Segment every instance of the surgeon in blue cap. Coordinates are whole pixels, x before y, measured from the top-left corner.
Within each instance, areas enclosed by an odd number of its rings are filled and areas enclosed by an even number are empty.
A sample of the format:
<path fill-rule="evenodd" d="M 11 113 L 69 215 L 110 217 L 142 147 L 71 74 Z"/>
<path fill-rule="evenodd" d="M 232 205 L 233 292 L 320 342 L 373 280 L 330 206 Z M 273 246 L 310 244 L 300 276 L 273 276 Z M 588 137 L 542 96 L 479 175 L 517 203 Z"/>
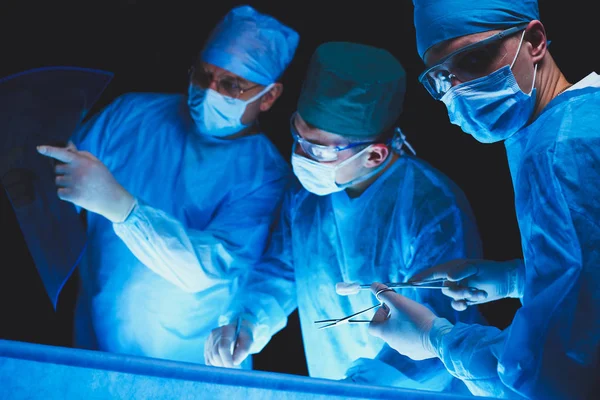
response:
<path fill-rule="evenodd" d="M 501 262 L 474 260 L 457 260 L 436 266 L 418 275 L 414 279 L 446 278 L 453 282 L 444 290 L 458 311 L 472 305 L 507 297 L 520 298 L 522 304 L 509 327 L 503 330 L 488 326 L 453 323 L 437 316 L 428 309 L 400 295 L 389 292 L 382 294 L 392 310 L 390 318 L 379 313 L 372 324 L 372 333 L 384 339 L 402 354 L 415 353 L 415 338 L 422 338 L 419 356 L 440 358 L 452 374 L 465 382 L 474 394 L 508 398 L 555 399 L 597 398 L 600 367 L 600 186 L 600 78 L 595 72 L 574 84 L 568 81 L 550 54 L 545 29 L 539 18 L 537 0 L 414 0 L 414 19 L 417 35 L 417 48 L 427 67 L 419 79 L 432 96 L 446 104 L 450 120 L 483 144 L 504 141 L 514 188 L 516 210 L 522 241 L 523 259 Z M 373 290 L 380 290 L 384 286 L 374 285 Z"/>
<path fill-rule="evenodd" d="M 204 364 L 204 343 L 220 314 L 225 312 L 240 280 L 258 259 L 266 243 L 270 225 L 292 171 L 286 161 L 257 126 L 257 117 L 271 108 L 282 92 L 281 76 L 293 57 L 299 40 L 297 32 L 247 5 L 231 9 L 213 30 L 190 74 L 188 95 L 139 93 L 127 94 L 116 99 L 75 134 L 68 149 L 41 146 L 40 153 L 61 161 L 56 168 L 59 197 L 87 210 L 88 247 L 79 266 L 81 281 L 75 317 L 75 346 L 84 348 Z"/>
<path fill-rule="evenodd" d="M 215 329 L 206 346 L 207 364 L 230 367 L 238 364 L 250 353 L 259 352 L 276 332 L 285 326 L 289 314 L 298 308 L 309 374 L 313 377 L 438 391 L 467 390 L 464 384 L 450 375 L 439 360 L 414 361 L 387 347 L 383 341 L 369 336 L 366 324 L 352 323 L 320 330 L 315 321 L 343 317 L 375 305 L 377 300 L 366 290 L 351 294 L 344 285 L 380 281 L 402 282 L 431 265 L 460 257 L 480 257 L 481 249 L 477 227 L 468 202 L 461 190 L 443 174 L 410 153 L 410 148 L 397 124 L 403 107 L 407 76 L 401 64 L 386 50 L 356 43 L 328 42 L 319 46 L 313 54 L 290 127 L 294 141 L 292 165 L 300 184 L 292 188 L 285 198 L 280 219 L 265 256 L 236 295 L 231 312 L 222 316 L 220 328 Z M 438 289 L 404 289 L 405 296 L 427 304 L 437 313 L 453 321 L 483 322 L 475 307 L 465 314 L 455 311 Z M 242 326 L 232 355 L 230 347 L 240 314 Z M 368 322 L 373 313 L 355 317 Z"/>

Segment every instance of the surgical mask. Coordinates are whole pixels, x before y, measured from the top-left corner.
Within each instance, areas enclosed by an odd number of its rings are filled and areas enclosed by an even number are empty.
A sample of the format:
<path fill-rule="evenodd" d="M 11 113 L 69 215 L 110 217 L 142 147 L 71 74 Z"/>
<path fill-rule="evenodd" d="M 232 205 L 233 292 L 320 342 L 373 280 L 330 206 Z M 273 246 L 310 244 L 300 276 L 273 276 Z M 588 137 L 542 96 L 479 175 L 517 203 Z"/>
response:
<path fill-rule="evenodd" d="M 191 116 L 195 123 L 200 133 L 207 135 L 218 137 L 226 137 L 241 131 L 249 126 L 242 123 L 241 119 L 246 109 L 247 105 L 258 99 L 270 90 L 274 84 L 268 85 L 258 94 L 247 100 L 241 100 L 223 95 L 211 89 L 204 89 L 194 84 L 190 84 L 188 90 L 188 104 Z"/>
<path fill-rule="evenodd" d="M 295 153 L 295 144 L 291 160 L 294 173 L 297 177 L 304 188 L 310 192 L 320 196 L 322 196 L 341 191 L 356 184 L 368 179 L 373 176 L 383 168 L 391 158 L 390 156 L 378 167 L 363 176 L 353 179 L 343 184 L 338 184 L 336 180 L 339 170 L 345 166 L 360 158 L 372 146 L 369 146 L 346 160 L 336 165 L 330 165 L 321 163 L 302 156 Z"/>
<path fill-rule="evenodd" d="M 520 88 L 512 72 L 512 68 L 518 56 L 523 41 L 524 31 L 516 54 L 510 66 L 501 68 L 489 75 L 452 87 L 440 100 L 446 104 L 450 120 L 454 124 L 460 126 L 464 132 L 470 134 L 478 141 L 484 143 L 491 143 L 504 140 L 513 135 L 526 125 L 533 112 L 536 98 L 534 85 L 537 68 L 537 63 L 534 68 L 532 87 L 529 94 L 524 93 Z"/>

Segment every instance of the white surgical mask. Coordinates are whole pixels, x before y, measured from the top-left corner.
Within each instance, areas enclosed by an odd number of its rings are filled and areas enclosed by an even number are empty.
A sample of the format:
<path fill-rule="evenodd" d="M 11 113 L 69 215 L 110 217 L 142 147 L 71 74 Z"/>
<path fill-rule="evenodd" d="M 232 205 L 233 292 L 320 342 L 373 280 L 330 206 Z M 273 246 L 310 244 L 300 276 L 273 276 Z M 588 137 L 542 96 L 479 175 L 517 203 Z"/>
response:
<path fill-rule="evenodd" d="M 364 181 L 373 176 L 386 166 L 391 158 L 390 154 L 382 164 L 366 174 L 343 184 L 339 184 L 336 182 L 338 171 L 342 168 L 360 157 L 372 147 L 369 146 L 351 157 L 336 165 L 323 164 L 295 153 L 295 148 L 296 144 L 294 144 L 293 152 L 291 161 L 294 173 L 297 177 L 305 189 L 312 193 L 322 196 L 341 191 L 347 188 Z"/>
<path fill-rule="evenodd" d="M 232 135 L 248 127 L 248 125 L 243 124 L 241 120 L 248 104 L 253 102 L 258 99 L 270 90 L 274 84 L 268 85 L 258 94 L 247 100 L 241 100 L 223 95 L 211 89 L 204 89 L 194 84 L 190 84 L 188 90 L 188 104 L 191 116 L 195 123 L 200 133 L 207 135 L 218 137 L 224 137 Z"/>
<path fill-rule="evenodd" d="M 450 120 L 454 124 L 460 126 L 464 132 L 470 134 L 478 141 L 484 143 L 492 143 L 507 139 L 525 126 L 531 117 L 534 109 L 536 99 L 534 86 L 537 69 L 537 63 L 534 69 L 532 88 L 529 94 L 524 93 L 520 88 L 512 72 L 512 68 L 519 53 L 525 31 L 523 34 L 519 47 L 511 65 L 501 68 L 489 75 L 452 87 L 440 100 L 446 104 Z"/>

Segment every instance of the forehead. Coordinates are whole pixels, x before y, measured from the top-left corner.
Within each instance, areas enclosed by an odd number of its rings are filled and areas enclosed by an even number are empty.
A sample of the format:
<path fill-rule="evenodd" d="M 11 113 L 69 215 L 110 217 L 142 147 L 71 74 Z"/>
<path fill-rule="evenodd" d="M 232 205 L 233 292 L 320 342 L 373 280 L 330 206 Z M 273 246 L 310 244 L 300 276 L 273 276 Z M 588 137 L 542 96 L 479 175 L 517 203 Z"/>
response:
<path fill-rule="evenodd" d="M 296 129 L 301 137 L 315 144 L 337 146 L 348 144 L 348 140 L 343 137 L 343 136 L 322 130 L 318 128 L 310 126 L 301 116 L 299 113 L 296 113 L 293 122 Z"/>
<path fill-rule="evenodd" d="M 471 34 L 452 39 L 441 42 L 428 49 L 424 56 L 424 60 L 427 67 L 434 65 L 440 60 L 452 53 L 471 44 L 478 42 L 502 31 L 501 29 L 499 30 L 494 30 Z"/>

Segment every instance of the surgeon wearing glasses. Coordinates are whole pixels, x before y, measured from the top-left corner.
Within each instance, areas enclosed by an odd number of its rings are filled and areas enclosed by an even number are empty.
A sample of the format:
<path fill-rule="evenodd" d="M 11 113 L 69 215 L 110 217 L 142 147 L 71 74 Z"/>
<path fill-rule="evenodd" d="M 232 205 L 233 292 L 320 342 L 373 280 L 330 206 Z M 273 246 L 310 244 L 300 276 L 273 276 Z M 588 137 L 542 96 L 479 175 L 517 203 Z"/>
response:
<path fill-rule="evenodd" d="M 476 224 L 465 196 L 447 177 L 410 153 L 410 148 L 396 124 L 402 110 L 405 90 L 405 73 L 401 64 L 386 50 L 355 43 L 329 42 L 318 47 L 312 57 L 295 113 L 289 122 L 294 144 L 292 167 L 301 185 L 288 192 L 278 225 L 272 236 L 267 253 L 235 296 L 232 308 L 238 311 L 222 317 L 222 327 L 215 329 L 206 345 L 207 364 L 231 367 L 239 363 L 249 354 L 259 352 L 275 334 L 286 325 L 288 315 L 298 307 L 309 374 L 313 377 L 440 391 L 468 391 L 463 383 L 449 374 L 439 360 L 416 362 L 385 346 L 383 341 L 369 336 L 367 326 L 374 311 L 361 318 L 365 323 L 349 323 L 322 330 L 315 322 L 326 319 L 341 318 L 376 305 L 376 298 L 366 291 L 344 297 L 336 293 L 336 284 L 342 282 L 370 283 L 374 280 L 403 282 L 428 266 L 460 257 L 479 257 L 481 250 Z M 405 289 L 403 294 L 428 305 L 438 313 L 453 321 L 482 321 L 475 307 L 466 313 L 455 312 L 439 290 Z M 243 323 L 232 355 L 230 348 L 239 314 Z"/>
<path fill-rule="evenodd" d="M 520 298 L 522 304 L 509 327 L 502 331 L 494 327 L 450 322 L 437 316 L 427 308 L 398 294 L 384 292 L 392 313 L 377 312 L 370 331 L 403 354 L 415 354 L 415 343 L 423 343 L 418 356 L 440 358 L 452 374 L 465 382 L 473 394 L 507 398 L 556 399 L 597 398 L 600 367 L 600 186 L 600 78 L 595 72 L 574 84 L 569 83 L 548 50 L 548 42 L 536 0 L 481 0 L 476 2 L 461 0 L 413 0 L 418 51 L 428 68 L 420 77 L 421 83 L 434 98 L 445 103 L 451 122 L 484 144 L 504 141 L 515 193 L 515 205 L 522 241 L 523 259 L 500 262 L 476 260 L 453 260 L 416 275 L 414 279 L 445 278 L 455 282 L 443 291 L 451 298 L 454 309 L 464 310 L 473 305 L 506 297 Z M 373 291 L 383 290 L 383 286 L 374 284 Z"/>
<path fill-rule="evenodd" d="M 72 138 L 76 148 L 41 147 L 40 153 L 64 161 L 55 168 L 59 197 L 87 210 L 88 246 L 79 265 L 81 280 L 75 319 L 75 346 L 95 350 L 204 364 L 204 343 L 243 276 L 260 257 L 268 239 L 269 229 L 292 173 L 286 161 L 257 125 L 259 116 L 270 109 L 282 92 L 282 83 L 278 82 L 294 55 L 299 41 L 299 34 L 273 17 L 244 4 L 230 10 L 212 31 L 191 73 L 187 96 L 179 94 L 133 93 L 121 96 L 85 124 Z M 243 368 L 251 368 L 250 358 Z"/>

